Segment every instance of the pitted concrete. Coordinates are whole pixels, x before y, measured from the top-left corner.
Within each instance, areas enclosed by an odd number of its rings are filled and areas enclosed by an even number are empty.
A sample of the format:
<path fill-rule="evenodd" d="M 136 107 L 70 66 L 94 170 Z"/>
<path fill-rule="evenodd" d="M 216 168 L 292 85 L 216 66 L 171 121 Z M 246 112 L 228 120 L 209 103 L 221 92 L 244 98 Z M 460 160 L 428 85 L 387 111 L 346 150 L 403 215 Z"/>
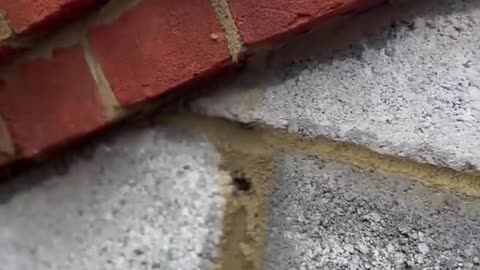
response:
<path fill-rule="evenodd" d="M 0 257 L 2 270 L 53 269 L 187 269 L 214 270 L 220 259 L 223 269 L 244 269 L 237 265 L 252 265 L 248 269 L 281 269 L 393 269 L 476 269 L 480 264 L 480 210 L 478 199 L 424 187 L 419 181 L 373 172 L 376 163 L 354 161 L 376 158 L 361 152 L 349 151 L 347 145 L 337 145 L 320 140 L 306 140 L 270 129 L 251 127 L 199 116 L 191 117 L 172 116 L 150 126 L 131 127 L 103 140 L 65 160 L 47 164 L 42 168 L 34 168 L 0 186 Z M 239 183 L 226 186 L 217 180 L 225 177 Z M 373 171 L 367 172 L 352 168 L 350 163 Z M 183 129 L 169 127 L 164 123 L 171 123 Z M 229 171 L 232 177 L 228 177 L 220 169 Z M 271 210 L 264 209 L 270 200 Z M 221 237 L 234 240 L 220 242 Z M 317 160 L 341 160 L 343 165 L 334 161 Z M 226 190 L 237 188 L 227 195 Z M 440 169 L 436 177 L 443 177 Z M 222 164 L 216 151 L 222 155 Z"/>
<path fill-rule="evenodd" d="M 480 2 L 475 0 L 433 0 L 414 3 L 409 7 L 389 6 L 348 20 L 338 26 L 312 34 L 288 44 L 268 58 L 263 74 L 259 74 L 258 70 L 247 72 L 233 82 L 224 83 L 211 97 L 201 99 L 192 105 L 196 111 L 210 115 L 219 116 L 243 122 L 265 124 L 310 136 L 322 135 L 337 140 L 358 143 L 380 152 L 409 158 L 417 161 L 464 170 L 478 169 L 480 165 L 480 53 Z"/>
<path fill-rule="evenodd" d="M 397 269 L 480 269 L 480 213 L 479 200 L 426 188 L 419 183 L 405 178 L 386 176 L 360 170 L 334 162 L 321 160 L 296 154 L 288 154 L 278 164 L 275 179 L 267 246 L 266 269 L 272 270 L 295 269 Z"/>
<path fill-rule="evenodd" d="M 254 231 L 258 247 L 263 247 L 264 229 L 268 231 L 265 265 L 267 269 L 477 269 L 480 265 L 480 227 L 478 200 L 453 193 L 426 188 L 418 181 L 354 169 L 351 165 L 316 159 L 322 155 L 361 167 L 366 165 L 377 169 L 388 163 L 395 167 L 395 159 L 379 162 L 367 162 L 381 157 L 314 139 L 307 143 L 293 136 L 278 135 L 277 131 L 199 117 L 178 126 L 192 128 L 191 132 L 159 124 L 126 127 L 61 161 L 55 161 L 27 171 L 0 186 L 0 270 L 169 269 L 215 269 L 215 256 L 222 252 L 227 266 L 256 256 L 257 250 L 248 245 Z M 340 25 L 314 33 L 293 42 L 274 54 L 260 71 L 253 68 L 209 96 L 193 102 L 192 108 L 201 113 L 219 116 L 243 122 L 265 124 L 308 136 L 324 135 L 332 139 L 362 144 L 381 152 L 457 169 L 476 169 L 480 164 L 479 148 L 480 144 L 480 66 L 480 2 L 473 0 L 433 0 L 421 6 L 385 8 L 353 18 Z M 477 183 L 475 176 L 463 178 L 449 170 L 402 163 L 394 172 L 402 174 L 427 174 L 431 184 L 466 191 Z M 253 187 L 229 195 L 245 201 L 250 210 L 238 213 L 238 206 L 225 212 L 226 199 L 217 180 L 223 176 L 220 167 L 230 170 Z M 259 201 L 248 202 L 248 196 L 260 194 L 258 183 L 266 183 L 272 174 L 276 185 L 271 203 L 270 227 L 264 228 L 264 222 L 250 222 L 267 211 L 252 211 L 260 207 Z M 231 233 L 234 237 L 221 252 L 224 215 L 233 215 Z M 225 164 L 220 165 L 220 157 L 212 145 L 217 146 Z M 345 155 L 331 153 L 345 151 Z"/>
<path fill-rule="evenodd" d="M 64 162 L 53 162 L 42 168 L 35 168 L 1 185 L 0 220 L 0 270 L 34 270 L 139 269 L 213 269 L 217 246 L 222 232 L 224 199 L 217 181 L 219 176 L 218 165 L 219 158 L 212 146 L 199 137 L 180 130 L 163 126 L 149 127 L 136 127 L 124 130 L 97 143 L 82 153 L 77 153 Z"/>

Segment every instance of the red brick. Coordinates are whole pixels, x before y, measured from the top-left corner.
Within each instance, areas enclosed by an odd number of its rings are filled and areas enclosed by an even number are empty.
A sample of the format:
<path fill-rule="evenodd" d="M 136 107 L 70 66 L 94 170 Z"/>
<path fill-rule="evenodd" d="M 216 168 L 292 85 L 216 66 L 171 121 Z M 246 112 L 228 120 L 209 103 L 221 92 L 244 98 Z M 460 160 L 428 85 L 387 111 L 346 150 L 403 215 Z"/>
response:
<path fill-rule="evenodd" d="M 253 45 L 265 42 L 270 42 L 285 38 L 286 35 L 301 32 L 320 22 L 343 14 L 361 11 L 370 7 L 384 2 L 384 0 L 228 0 L 229 2 L 232 15 L 243 39 L 246 45 Z"/>
<path fill-rule="evenodd" d="M 90 9 L 105 2 L 105 0 L 0 0 L 0 10 L 4 11 L 10 26 L 16 34 L 34 34 L 45 31 L 46 32 L 63 25 L 64 23 L 73 19 L 83 14 Z"/>
<path fill-rule="evenodd" d="M 14 56 L 24 50 L 20 48 L 13 48 L 5 44 L 0 41 L 0 64 L 3 63 L 7 62 L 13 59 Z"/>
<path fill-rule="evenodd" d="M 6 165 L 11 162 L 11 158 L 8 156 L 4 154 L 0 153 L 0 167 Z"/>
<path fill-rule="evenodd" d="M 35 60 L 26 63 L 7 74 L 7 79 L 1 82 L 0 89 L 0 113 L 9 127 L 11 137 L 19 149 L 21 157 L 31 157 L 55 147 L 62 145 L 87 134 L 101 127 L 107 122 L 101 105 L 98 100 L 96 86 L 84 59 L 82 50 L 77 46 L 72 48 L 57 50 L 50 60 L 42 59 Z"/>
<path fill-rule="evenodd" d="M 227 44 L 224 37 L 222 28 L 216 17 L 209 0 L 176 0 L 170 1 L 151 0 L 143 1 L 110 25 L 99 26 L 90 33 L 90 43 L 97 58 L 101 64 L 113 90 L 120 104 L 129 105 L 157 97 L 163 93 L 211 74 L 223 68 L 231 62 Z"/>

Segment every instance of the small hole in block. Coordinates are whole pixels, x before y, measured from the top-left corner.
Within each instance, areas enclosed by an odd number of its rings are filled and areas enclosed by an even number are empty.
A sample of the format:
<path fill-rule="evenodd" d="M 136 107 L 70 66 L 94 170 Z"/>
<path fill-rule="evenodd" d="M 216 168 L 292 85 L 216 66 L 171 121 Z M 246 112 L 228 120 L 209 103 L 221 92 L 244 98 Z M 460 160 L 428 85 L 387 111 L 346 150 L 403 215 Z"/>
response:
<path fill-rule="evenodd" d="M 233 179 L 233 183 L 236 189 L 240 191 L 250 191 L 251 189 L 251 181 L 248 179 L 244 177 L 234 177 Z"/>

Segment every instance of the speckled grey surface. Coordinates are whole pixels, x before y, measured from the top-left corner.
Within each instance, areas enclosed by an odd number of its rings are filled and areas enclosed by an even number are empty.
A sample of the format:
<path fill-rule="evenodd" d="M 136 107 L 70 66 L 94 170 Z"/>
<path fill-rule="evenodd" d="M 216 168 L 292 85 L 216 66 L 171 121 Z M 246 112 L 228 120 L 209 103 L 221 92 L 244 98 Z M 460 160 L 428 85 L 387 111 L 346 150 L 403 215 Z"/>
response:
<path fill-rule="evenodd" d="M 0 270 L 77 270 L 186 269 L 213 269 L 212 262 L 222 230 L 223 208 L 224 201 L 217 184 L 218 176 L 217 162 L 219 158 L 211 145 L 198 137 L 172 128 L 157 126 L 153 127 L 133 127 L 117 132 L 81 153 L 77 152 L 65 162 L 55 161 L 41 168 L 32 169 L 11 181 L 11 185 L 4 184 L 0 185 L 2 192 L 0 206 Z"/>
<path fill-rule="evenodd" d="M 350 19 L 326 34 L 314 34 L 291 43 L 271 57 L 265 73 L 259 76 L 258 72 L 246 73 L 235 81 L 224 84 L 219 92 L 212 91 L 211 97 L 201 99 L 192 106 L 197 111 L 240 121 L 266 124 L 311 136 L 324 135 L 330 138 L 362 144 L 380 152 L 409 158 L 422 162 L 451 167 L 459 170 L 479 168 L 480 164 L 480 53 L 480 0 L 427 0 L 418 2 L 409 8 L 395 6 L 381 9 Z"/>
<path fill-rule="evenodd" d="M 264 72 L 247 72 L 207 97 L 194 102 L 192 108 L 199 112 L 245 122 L 268 124 L 308 136 L 324 135 L 334 139 L 359 143 L 381 152 L 409 157 L 418 161 L 461 169 L 478 168 L 480 161 L 480 0 L 424 0 L 422 6 L 385 8 L 352 19 L 332 28 L 329 34 L 312 34 L 288 44 L 271 58 Z M 221 233 L 224 201 L 217 182 L 219 157 L 211 145 L 199 136 L 173 128 L 157 125 L 128 126 L 117 130 L 83 150 L 74 152 L 64 161 L 54 161 L 37 168 L 30 169 L 6 183 L 0 184 L 0 270 L 47 270 L 214 269 L 212 263 Z M 266 260 L 269 269 L 480 269 L 480 240 L 479 201 L 430 190 L 409 180 L 361 172 L 345 165 L 298 156 L 287 155 L 281 161 L 276 174 L 272 216 Z"/>
<path fill-rule="evenodd" d="M 275 188 L 272 202 L 271 223 L 267 245 L 266 270 L 303 269 L 376 269 L 381 270 L 396 269 L 480 269 L 480 200 L 460 197 L 453 193 L 441 192 L 425 188 L 420 183 L 397 177 L 388 177 L 369 172 L 363 172 L 341 164 L 295 155 L 286 155 L 279 164 L 275 180 Z"/>

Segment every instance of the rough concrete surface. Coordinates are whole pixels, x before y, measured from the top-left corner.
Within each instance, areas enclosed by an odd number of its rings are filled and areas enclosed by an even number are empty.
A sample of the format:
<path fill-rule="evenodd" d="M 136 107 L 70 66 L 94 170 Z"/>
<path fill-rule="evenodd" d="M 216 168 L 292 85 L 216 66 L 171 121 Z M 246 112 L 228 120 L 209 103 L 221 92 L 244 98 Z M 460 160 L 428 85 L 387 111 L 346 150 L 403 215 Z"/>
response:
<path fill-rule="evenodd" d="M 275 186 L 272 200 L 271 223 L 267 245 L 266 269 L 278 270 L 291 269 L 480 269 L 480 215 L 479 200 L 466 198 L 453 193 L 439 192 L 426 188 L 420 184 L 404 178 L 383 176 L 375 173 L 360 171 L 351 167 L 334 162 L 329 162 L 298 155 L 287 155 L 279 162 L 275 180 Z"/>
<path fill-rule="evenodd" d="M 267 58 L 262 75 L 255 69 L 246 72 L 233 82 L 223 84 L 209 97 L 201 99 L 192 106 L 196 111 L 235 120 L 265 124 L 310 136 L 322 135 L 338 140 L 359 143 L 380 152 L 409 158 L 422 162 L 464 170 L 480 168 L 480 66 L 480 2 L 476 0 L 432 0 L 428 1 L 413 1 L 409 4 L 387 6 L 347 20 L 326 30 L 318 30 L 285 46 Z"/>
<path fill-rule="evenodd" d="M 163 126 L 151 127 L 133 127 L 97 142 L 95 146 L 69 157 L 64 162 L 58 161 L 30 170 L 0 186 L 0 270 L 10 270 L 125 269 L 213 269 L 213 262 L 222 229 L 224 198 L 217 183 L 219 158 L 212 146 L 198 137 L 176 129 Z"/>
<path fill-rule="evenodd" d="M 404 6 L 387 6 L 314 32 L 285 45 L 259 65 L 252 65 L 232 82 L 220 83 L 220 90 L 193 102 L 191 108 L 198 112 L 243 122 L 263 124 L 285 129 L 295 134 L 287 136 L 277 130 L 198 116 L 182 122 L 182 117 L 172 117 L 183 129 L 157 123 L 124 126 L 62 159 L 53 160 L 0 183 L 0 270 L 73 270 L 186 269 L 213 270 L 218 258 L 228 262 L 222 270 L 230 270 L 237 263 L 262 253 L 250 254 L 266 244 L 265 269 L 480 269 L 480 199 L 424 187 L 419 181 L 463 191 L 478 191 L 477 176 L 400 160 L 320 138 L 314 140 L 300 139 L 294 135 L 318 136 L 365 145 L 377 151 L 437 165 L 470 170 L 480 167 L 480 0 L 431 0 Z M 242 192 L 232 193 L 229 200 L 218 180 L 226 174 L 221 169 L 237 174 L 236 181 L 250 186 Z M 269 178 L 276 185 L 271 200 L 270 227 L 265 228 L 266 206 L 271 189 Z M 327 154 L 326 159 L 335 159 L 379 172 L 363 171 L 346 164 L 313 158 Z M 420 181 L 378 174 L 391 172 L 410 176 Z M 231 220 L 229 231 L 224 228 L 225 220 Z M 230 240 L 220 243 L 221 236 L 231 236 Z M 261 198 L 250 202 L 248 196 Z"/>

